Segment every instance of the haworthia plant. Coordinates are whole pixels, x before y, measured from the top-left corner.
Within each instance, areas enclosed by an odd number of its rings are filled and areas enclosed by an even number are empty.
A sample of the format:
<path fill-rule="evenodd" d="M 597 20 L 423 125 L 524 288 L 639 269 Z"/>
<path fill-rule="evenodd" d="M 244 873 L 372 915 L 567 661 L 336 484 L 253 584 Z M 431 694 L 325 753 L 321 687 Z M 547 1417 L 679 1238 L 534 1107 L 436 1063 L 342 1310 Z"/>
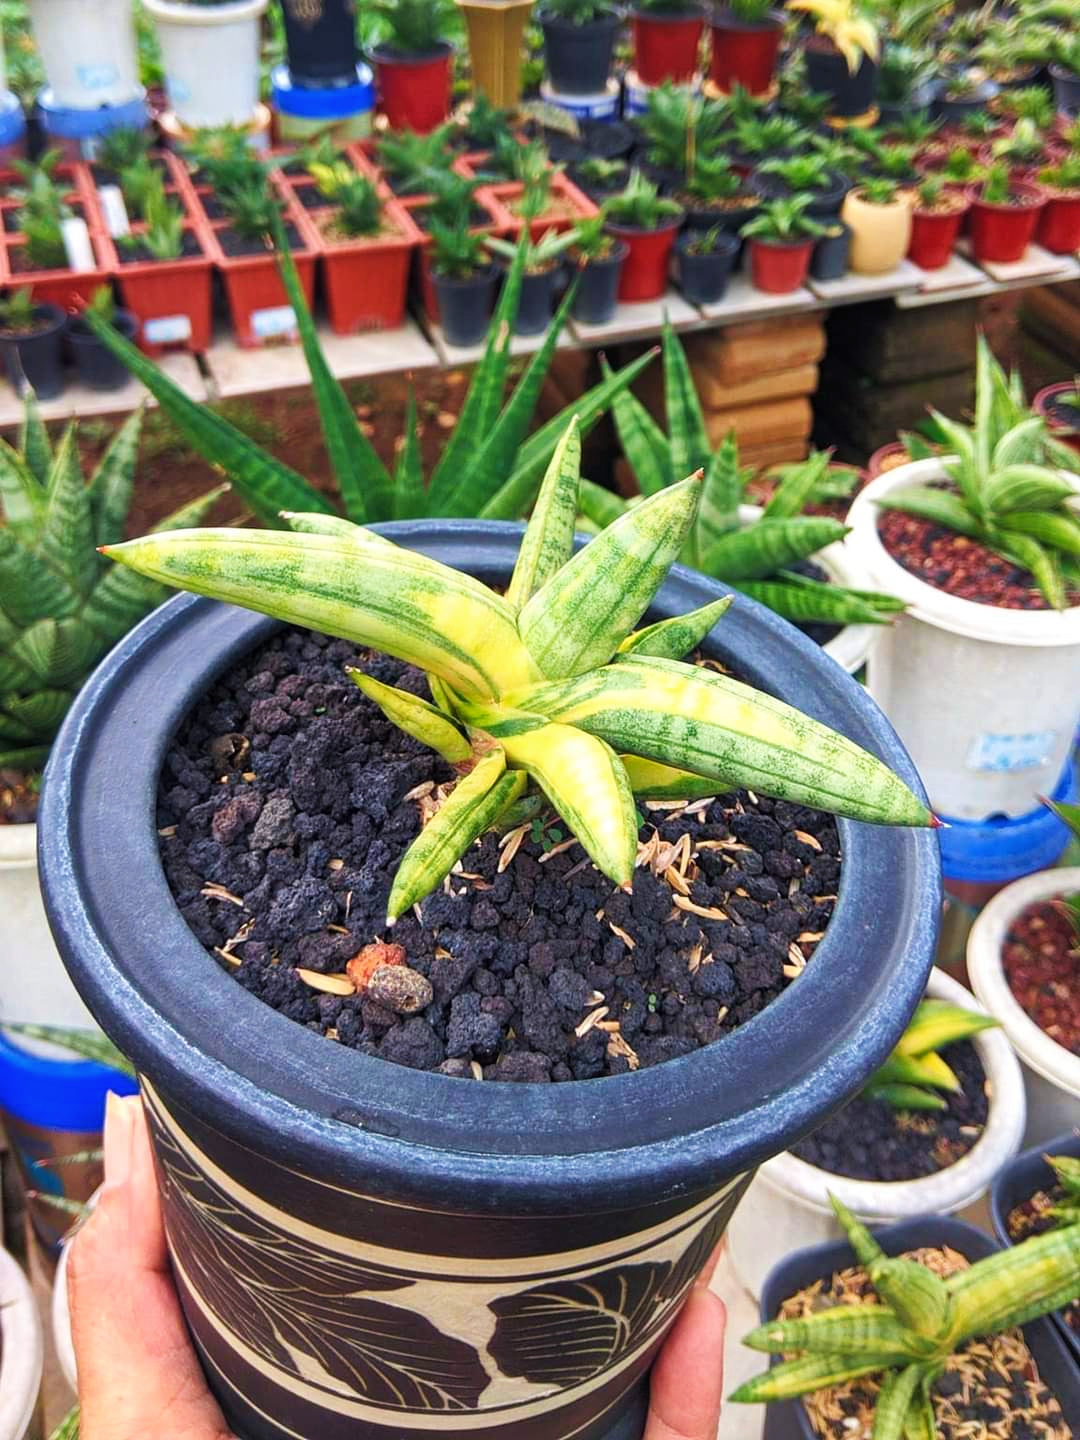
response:
<path fill-rule="evenodd" d="M 53 739 L 74 696 L 97 663 L 131 626 L 166 598 L 166 589 L 107 561 L 97 549 L 121 539 L 133 493 L 142 412 L 136 412 L 117 433 L 88 483 L 84 480 L 72 423 L 54 450 L 32 396 L 28 398 L 17 448 L 0 440 L 0 604 L 0 764 L 29 770 L 45 763 Z M 216 490 L 181 508 L 159 525 L 160 530 L 197 525 L 223 490 Z"/>
<path fill-rule="evenodd" d="M 929 1394 L 949 1357 L 968 1341 L 996 1334 L 1047 1314 L 1074 1299 L 1080 1287 L 1080 1225 L 1073 1224 L 1025 1241 L 1012 1249 L 992 1255 L 943 1279 L 912 1259 L 888 1258 L 870 1232 L 833 1196 L 832 1205 L 856 1256 L 883 1303 L 823 1308 L 808 1319 L 772 1320 L 746 1336 L 743 1343 L 752 1349 L 792 1357 L 740 1386 L 730 1398 L 735 1403 L 758 1403 L 791 1399 L 865 1375 L 882 1375 L 882 1384 L 876 1407 L 873 1440 L 933 1440 L 937 1432 Z"/>
<path fill-rule="evenodd" d="M 939 1053 L 943 1048 L 967 1039 L 989 1028 L 996 1028 L 1000 1023 L 988 1015 L 937 999 L 922 1001 L 892 1054 L 874 1074 L 862 1093 L 866 1098 L 882 1100 L 899 1110 L 944 1110 L 948 1103 L 937 1091 L 956 1092 L 962 1088 L 959 1079 Z"/>
<path fill-rule="evenodd" d="M 877 758 L 786 704 L 712 671 L 680 662 L 717 622 L 725 602 L 635 632 L 693 526 L 703 490 L 700 473 L 660 490 L 573 554 L 573 521 L 578 505 L 580 442 L 575 418 L 554 448 L 505 598 L 471 577 L 334 517 L 285 515 L 292 532 L 207 530 L 110 546 L 108 554 L 146 576 L 380 649 L 428 672 L 434 704 L 354 678 L 394 723 L 440 752 L 464 777 L 401 861 L 389 900 L 391 922 L 436 887 L 475 840 L 535 788 L 556 808 L 599 869 L 620 887 L 632 882 L 638 829 L 630 770 L 645 763 L 644 783 L 655 788 L 658 768 L 667 767 L 667 795 L 705 782 L 715 791 L 747 785 L 757 791 L 875 823 L 922 826 L 934 823 L 922 801 Z"/>
<path fill-rule="evenodd" d="M 705 473 L 703 493 L 695 524 L 686 539 L 681 558 L 686 563 L 740 589 L 791 621 L 809 624 L 887 623 L 904 605 L 894 597 L 832 584 L 799 573 L 796 568 L 847 533 L 844 525 L 835 519 L 803 514 L 809 503 L 836 496 L 837 484 L 826 453 L 813 454 L 805 464 L 786 467 L 762 516 L 746 523 L 739 517 L 748 472 L 741 470 L 735 436 L 730 434 L 716 451 L 711 450 L 699 397 L 682 343 L 669 325 L 663 337 L 664 386 L 667 434 L 630 390 L 622 390 L 613 398 L 612 410 L 620 442 L 644 496 L 652 495 L 699 466 Z M 590 485 L 582 494 L 585 527 L 596 532 L 635 504 Z"/>
<path fill-rule="evenodd" d="M 363 430 L 348 397 L 327 363 L 278 217 L 276 224 L 277 258 L 311 376 L 312 389 L 343 513 L 356 524 L 427 517 L 519 518 L 530 505 L 570 413 L 569 408 L 529 436 L 528 430 L 573 298 L 569 293 L 512 393 L 505 399 L 514 322 L 519 302 L 527 239 L 523 237 L 496 306 L 484 355 L 475 370 L 457 422 L 430 477 L 423 476 L 414 402 L 411 393 L 396 468 L 388 470 Z M 276 528 L 282 511 L 335 514 L 335 507 L 324 494 L 218 414 L 188 397 L 165 373 L 107 323 L 89 314 L 87 320 L 101 340 L 143 383 L 198 452 L 228 477 L 230 484 L 263 524 Z M 584 430 L 595 424 L 611 402 L 652 361 L 650 351 L 585 393 L 574 406 Z"/>

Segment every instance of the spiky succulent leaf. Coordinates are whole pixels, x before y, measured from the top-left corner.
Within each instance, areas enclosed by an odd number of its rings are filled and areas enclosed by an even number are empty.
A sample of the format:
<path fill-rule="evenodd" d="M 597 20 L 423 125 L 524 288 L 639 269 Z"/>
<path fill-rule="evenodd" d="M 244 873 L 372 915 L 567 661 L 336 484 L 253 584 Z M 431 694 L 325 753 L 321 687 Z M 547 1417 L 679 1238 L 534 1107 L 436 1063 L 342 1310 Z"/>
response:
<path fill-rule="evenodd" d="M 827 452 L 815 452 L 805 461 L 787 470 L 764 509 L 764 517 L 768 519 L 792 518 L 801 514 L 805 507 L 814 497 L 825 478 L 828 470 L 829 456 Z"/>
<path fill-rule="evenodd" d="M 524 535 L 506 596 L 508 603 L 518 612 L 567 562 L 572 554 L 575 523 L 577 512 L 582 442 L 576 415 L 566 430 L 551 459 L 529 524 Z"/>
<path fill-rule="evenodd" d="M 44 481 L 39 480 L 23 456 L 5 441 L 0 440 L 0 515 L 13 530 L 17 531 L 35 528 L 45 508 L 46 496 Z"/>
<path fill-rule="evenodd" d="M 891 1363 L 908 1359 L 927 1359 L 933 1352 L 933 1344 L 909 1328 L 897 1315 L 884 1306 L 847 1305 L 828 1308 L 808 1318 L 771 1321 L 750 1332 L 743 1340 L 745 1347 L 771 1354 L 798 1352 L 809 1354 L 839 1354 L 885 1358 Z"/>
<path fill-rule="evenodd" d="M 946 1001 L 929 998 L 921 1001 L 912 1019 L 895 1048 L 900 1055 L 924 1057 L 949 1045 L 968 1039 L 985 1030 L 998 1027 L 1000 1022 L 989 1015 Z"/>
<path fill-rule="evenodd" d="M 579 486 L 579 514 L 594 525 L 598 531 L 613 523 L 625 513 L 629 507 L 626 501 L 605 488 L 583 478 Z"/>
<path fill-rule="evenodd" d="M 404 430 L 393 477 L 393 512 L 396 519 L 410 519 L 423 517 L 426 506 L 426 500 L 415 391 L 410 384 L 407 397 Z"/>
<path fill-rule="evenodd" d="M 684 615 L 657 622 L 629 635 L 619 647 L 619 653 L 625 655 L 651 656 L 664 659 L 681 660 L 697 648 L 731 606 L 735 597 L 726 596 Z"/>
<path fill-rule="evenodd" d="M 739 587 L 742 593 L 760 602 L 779 615 L 798 624 L 826 624 L 833 625 L 866 624 L 886 624 L 905 607 L 896 598 L 869 592 L 862 592 L 781 570 L 775 579 L 751 581 L 739 580 Z"/>
<path fill-rule="evenodd" d="M 1080 521 L 1069 511 L 1048 512 L 1044 511 L 1013 511 L 999 521 L 999 527 L 1005 537 L 1005 544 L 1010 543 L 1008 536 L 1025 534 L 1043 545 L 1071 556 L 1080 556 Z"/>
<path fill-rule="evenodd" d="M 933 1091 L 916 1085 L 902 1082 L 876 1079 L 869 1082 L 862 1093 L 866 1098 L 880 1100 L 897 1110 L 934 1112 L 947 1110 L 947 1102 Z"/>
<path fill-rule="evenodd" d="M 18 452 L 30 473 L 41 487 L 45 487 L 52 460 L 52 446 L 34 394 L 31 390 L 27 396 L 18 439 Z"/>
<path fill-rule="evenodd" d="M 136 464 L 143 417 L 143 407 L 138 407 L 114 435 L 89 484 L 89 500 L 93 515 L 93 533 L 95 545 L 101 546 L 121 541 L 133 495 Z"/>
<path fill-rule="evenodd" d="M 925 519 L 935 524 L 939 524 L 971 538 L 977 538 L 983 531 L 962 500 L 956 495 L 944 490 L 913 486 L 891 494 L 878 502 L 885 508 L 893 509 Z"/>
<path fill-rule="evenodd" d="M 684 799 L 689 800 L 715 796 L 720 790 L 715 780 L 641 757 L 625 754 L 621 756 L 635 797 L 647 801 L 651 799 L 662 800 Z"/>
<path fill-rule="evenodd" d="M 67 428 L 54 456 L 47 483 L 47 502 L 39 539 L 39 553 L 48 565 L 65 580 L 79 596 L 85 597 L 97 577 L 99 565 L 94 542 L 89 491 L 85 483 L 78 457 L 75 426 L 73 422 Z"/>
<path fill-rule="evenodd" d="M 663 354 L 664 384 L 672 475 L 675 479 L 706 467 L 711 453 L 701 403 L 683 345 L 672 328 L 669 321 L 665 320 Z"/>
<path fill-rule="evenodd" d="M 420 697 L 381 682 L 359 670 L 348 668 L 347 673 L 358 687 L 382 712 L 392 723 L 415 739 L 433 749 L 452 765 L 467 761 L 472 755 L 471 745 L 456 724 L 443 712 Z"/>
<path fill-rule="evenodd" d="M 674 472 L 672 455 L 668 440 L 647 409 L 629 389 L 619 391 L 612 404 L 612 414 L 617 435 L 624 454 L 632 469 L 642 495 L 650 496 L 679 479 Z M 605 358 L 601 364 L 606 378 L 613 374 Z"/>
<path fill-rule="evenodd" d="M 801 561 L 828 545 L 843 539 L 848 530 L 842 523 L 828 517 L 763 518 L 749 527 L 724 536 L 709 548 L 702 558 L 702 567 L 708 574 L 735 583 L 744 580 L 760 580 Z"/>
<path fill-rule="evenodd" d="M 796 1398 L 884 1369 L 886 1362 L 883 1357 L 866 1357 L 857 1362 L 845 1354 L 830 1355 L 807 1355 L 779 1364 L 743 1383 L 729 1397 L 730 1402 L 743 1404 L 764 1403 Z"/>

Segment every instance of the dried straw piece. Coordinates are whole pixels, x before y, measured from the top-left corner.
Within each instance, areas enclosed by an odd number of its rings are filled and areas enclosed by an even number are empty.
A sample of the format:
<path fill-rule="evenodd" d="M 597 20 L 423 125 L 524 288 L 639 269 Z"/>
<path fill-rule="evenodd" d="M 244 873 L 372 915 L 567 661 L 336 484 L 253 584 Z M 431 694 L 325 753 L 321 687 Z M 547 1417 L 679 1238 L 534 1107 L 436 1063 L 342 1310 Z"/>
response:
<path fill-rule="evenodd" d="M 310 988 L 329 994 L 342 997 L 354 995 L 356 991 L 353 983 L 346 974 L 325 974 L 300 967 L 295 967 L 294 973 Z"/>
<path fill-rule="evenodd" d="M 682 910 L 702 918 L 717 921 L 725 921 L 729 919 L 729 915 L 718 907 L 703 907 L 696 904 L 687 897 L 677 893 L 674 898 L 674 905 Z"/>

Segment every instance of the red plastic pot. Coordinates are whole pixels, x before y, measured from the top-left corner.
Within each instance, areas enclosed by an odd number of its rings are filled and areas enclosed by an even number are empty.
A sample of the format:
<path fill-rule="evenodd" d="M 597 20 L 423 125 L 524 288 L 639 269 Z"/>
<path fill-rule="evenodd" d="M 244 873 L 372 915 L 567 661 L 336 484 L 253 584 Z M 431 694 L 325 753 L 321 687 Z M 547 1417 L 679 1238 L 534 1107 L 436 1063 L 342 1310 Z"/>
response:
<path fill-rule="evenodd" d="M 1046 198 L 1044 192 L 1037 186 L 1019 182 L 1013 184 L 1014 204 L 989 204 L 981 198 L 981 186 L 971 188 L 968 192 L 971 200 L 970 232 L 974 257 L 977 262 L 1012 263 L 1021 260 L 1033 239 Z"/>
<path fill-rule="evenodd" d="M 419 251 L 419 287 L 422 306 L 432 323 L 440 323 L 440 310 L 438 295 L 431 269 L 431 256 L 432 238 L 414 216 L 432 201 L 424 197 L 411 197 L 398 203 L 409 213 L 420 234 Z M 510 234 L 513 227 L 512 218 L 488 187 L 476 192 L 475 205 L 486 213 L 487 222 L 469 227 L 472 234 L 502 236 Z"/>
<path fill-rule="evenodd" d="M 425 134 L 435 129 L 447 119 L 450 110 L 452 46 L 444 42 L 436 52 L 415 56 L 396 51 L 388 46 L 376 46 L 372 52 L 380 107 L 392 129 L 408 129 Z"/>
<path fill-rule="evenodd" d="M 412 252 L 421 240 L 421 234 L 408 212 L 396 201 L 389 200 L 384 203 L 383 216 L 386 233 L 374 237 L 336 240 L 331 233 L 333 209 L 320 216 L 312 216 L 322 248 L 325 290 L 331 328 L 338 335 L 367 330 L 395 329 L 403 323 Z"/>
<path fill-rule="evenodd" d="M 656 299 L 663 295 L 667 289 L 669 260 L 682 221 L 680 217 L 655 230 L 645 230 L 609 222 L 607 230 L 628 245 L 628 253 L 620 276 L 618 298 L 620 302 L 638 302 Z"/>
<path fill-rule="evenodd" d="M 64 183 L 63 199 L 73 213 L 85 220 L 94 262 L 90 270 L 74 271 L 66 266 L 49 269 L 16 269 L 17 257 L 25 237 L 17 228 L 8 228 L 7 217 L 17 215 L 22 207 L 21 199 L 5 197 L 25 184 L 23 177 L 11 170 L 0 170 L 0 284 L 30 290 L 35 303 L 55 305 L 68 312 L 82 310 L 102 284 L 108 283 L 111 268 L 109 250 L 104 238 L 104 225 L 97 207 L 96 189 L 88 167 L 81 163 L 64 163 L 56 171 L 57 180 Z"/>
<path fill-rule="evenodd" d="M 634 51 L 634 66 L 642 86 L 657 86 L 668 80 L 678 83 L 691 81 L 697 73 L 700 43 L 704 27 L 703 13 L 698 7 L 688 7 L 685 11 L 668 13 L 633 12 L 632 27 Z"/>
<path fill-rule="evenodd" d="M 814 247 L 814 239 L 808 239 L 781 244 L 754 239 L 750 243 L 750 252 L 752 283 L 757 290 L 772 294 L 786 294 L 794 292 L 803 285 L 807 277 Z"/>
<path fill-rule="evenodd" d="M 970 206 L 966 203 L 947 213 L 926 211 L 918 208 L 913 209 L 911 238 L 907 257 L 916 265 L 925 270 L 941 269 L 950 261 Z"/>
<path fill-rule="evenodd" d="M 752 96 L 766 95 L 772 87 L 783 33 L 783 17 L 775 13 L 765 21 L 755 24 L 742 23 L 729 11 L 719 9 L 710 18 L 711 48 L 710 77 L 714 85 L 724 94 L 732 94 L 736 86 L 740 86 Z"/>
<path fill-rule="evenodd" d="M 1073 254 L 1080 250 L 1080 191 L 1061 191 L 1050 189 L 1046 191 L 1046 204 L 1039 218 L 1036 234 L 1037 243 L 1055 254 Z"/>

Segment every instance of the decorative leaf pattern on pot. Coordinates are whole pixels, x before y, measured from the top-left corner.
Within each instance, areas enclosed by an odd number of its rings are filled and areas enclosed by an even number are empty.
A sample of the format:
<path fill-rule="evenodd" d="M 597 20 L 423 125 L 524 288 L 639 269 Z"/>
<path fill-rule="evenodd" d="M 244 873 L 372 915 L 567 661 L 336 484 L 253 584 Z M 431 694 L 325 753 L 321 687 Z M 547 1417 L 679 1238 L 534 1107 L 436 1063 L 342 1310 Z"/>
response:
<path fill-rule="evenodd" d="M 192 1289 L 226 1328 L 271 1365 L 329 1391 L 354 1394 L 370 1404 L 399 1410 L 452 1411 L 476 1409 L 489 1378 L 474 1348 L 444 1333 L 415 1312 L 369 1297 L 367 1293 L 401 1290 L 414 1284 L 409 1277 L 392 1275 L 288 1232 L 241 1207 L 186 1156 L 151 1113 L 150 1117 L 159 1164 L 169 1238 Z"/>

